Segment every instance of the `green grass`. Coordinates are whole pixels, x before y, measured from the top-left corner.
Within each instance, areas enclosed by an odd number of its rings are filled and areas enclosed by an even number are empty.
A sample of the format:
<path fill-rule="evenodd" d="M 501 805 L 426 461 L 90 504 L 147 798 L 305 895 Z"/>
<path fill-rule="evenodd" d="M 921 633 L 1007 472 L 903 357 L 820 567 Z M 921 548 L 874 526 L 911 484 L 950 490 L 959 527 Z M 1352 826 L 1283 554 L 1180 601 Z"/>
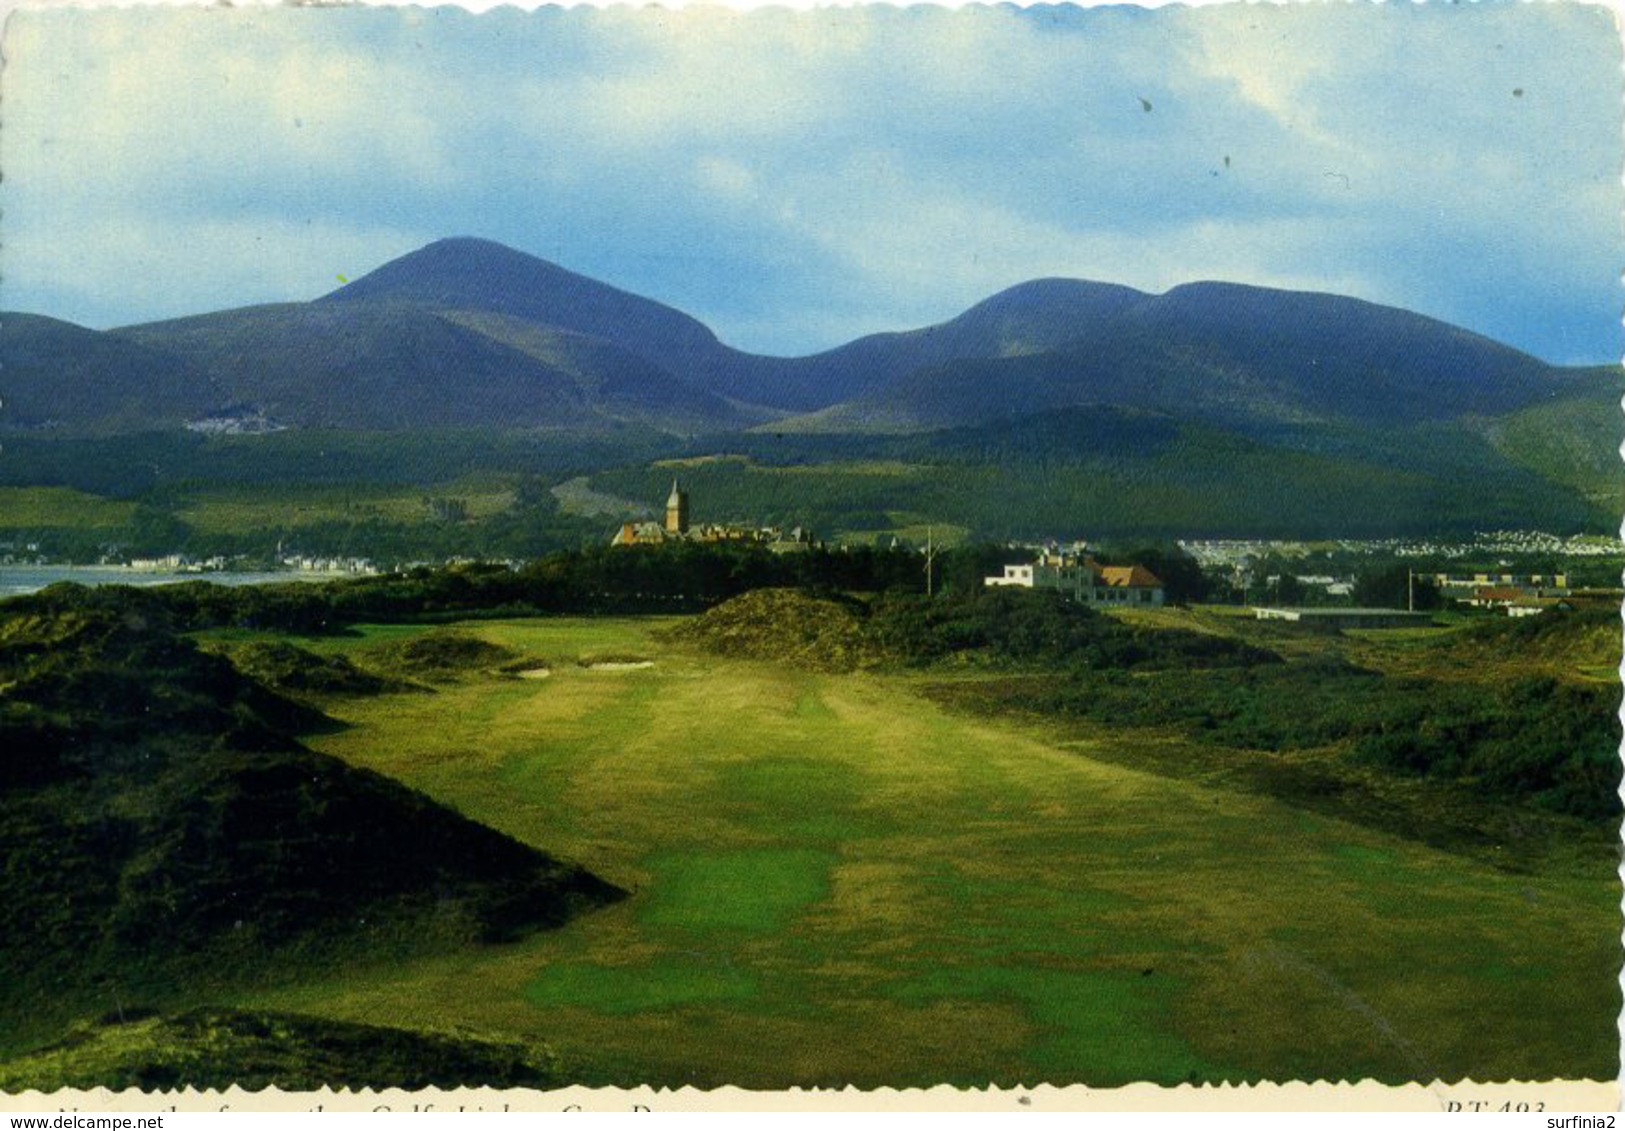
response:
<path fill-rule="evenodd" d="M 972 532 L 969 527 L 940 522 L 929 521 L 923 516 L 912 514 L 893 514 L 891 519 L 899 525 L 880 531 L 874 532 L 875 536 L 893 535 L 913 545 L 924 546 L 929 542 L 939 548 L 950 548 L 963 544 L 970 539 Z M 864 541 L 862 536 L 850 536 L 848 540 Z"/>
<path fill-rule="evenodd" d="M 1612 453 L 1594 442 L 1604 423 L 1593 407 L 1577 445 L 1591 462 L 1581 480 L 1547 467 L 1567 468 L 1570 456 L 1526 456 L 1517 444 L 1450 423 L 1382 431 L 1311 426 L 1266 442 L 1209 425 L 1182 424 L 1166 435 L 1108 431 L 1091 439 L 1092 410 L 931 434 L 882 436 L 802 436 L 768 433 L 730 437 L 731 454 L 639 466 L 633 463 L 591 472 L 592 489 L 657 505 L 677 470 L 691 494 L 695 521 L 759 521 L 810 526 L 825 536 L 859 540 L 865 532 L 930 525 L 962 527 L 985 539 L 1030 538 L 1076 528 L 1083 515 L 1093 537 L 1289 537 L 1319 539 L 1476 529 L 1607 530 L 1619 508 L 1599 452 Z M 1562 435 L 1558 425 L 1533 425 L 1538 436 Z M 1514 416 L 1493 426 L 1514 433 L 1520 425 Z"/>
<path fill-rule="evenodd" d="M 1616 513 L 1625 501 L 1625 481 L 1618 453 L 1622 421 L 1617 377 L 1589 391 L 1533 405 L 1497 421 L 1489 432 L 1489 440 L 1505 457 L 1553 481 L 1573 488 L 1603 508 Z"/>
<path fill-rule="evenodd" d="M 641 917 L 643 922 L 657 929 L 704 935 L 731 932 L 766 934 L 782 929 L 803 910 L 827 898 L 834 855 L 803 849 L 771 849 L 710 853 L 693 853 L 653 857 L 648 861 L 655 875 Z"/>
<path fill-rule="evenodd" d="M 324 523 L 373 521 L 414 524 L 440 521 L 425 499 L 456 499 L 465 505 L 467 519 L 477 520 L 502 513 L 511 506 L 515 497 L 510 486 L 490 477 L 472 477 L 433 486 L 403 486 L 263 485 L 243 486 L 218 485 L 193 490 L 176 515 L 204 535 L 237 534 L 262 528 L 296 528 Z"/>
<path fill-rule="evenodd" d="M 38 528 L 42 527 L 88 529 L 121 526 L 129 522 L 136 509 L 135 503 L 108 499 L 67 487 L 0 487 L 0 528 Z"/>
<path fill-rule="evenodd" d="M 1031 1065 L 1018 1079 L 1029 1086 L 1069 1077 L 1081 1065 L 1088 1065 L 1097 1078 L 1125 1082 L 1149 1077 L 1159 1083 L 1170 1084 L 1229 1075 L 1223 1067 L 1203 1061 L 1168 1027 L 1168 1002 L 1179 990 L 1167 977 L 1152 986 L 1146 973 L 1082 968 L 976 966 L 971 968 L 949 967 L 927 973 L 910 983 L 899 995 L 899 1001 L 921 1001 L 978 998 L 1012 1001 L 1035 1022 L 1035 1038 L 1031 1050 Z"/>
<path fill-rule="evenodd" d="M 758 814 L 764 823 L 807 844 L 834 843 L 863 834 L 864 824 L 854 812 L 866 785 L 865 776 L 859 769 L 840 777 L 829 773 L 828 763 L 812 758 L 768 757 L 721 767 L 712 774 L 712 787 L 730 798 L 741 814 Z M 809 697 L 804 697 L 794 708 L 795 718 L 831 722 L 834 714 L 819 701 L 816 711 L 808 708 Z M 796 798 L 797 809 L 786 813 L 785 798 Z"/>
<path fill-rule="evenodd" d="M 1175 761 L 1179 739 L 1094 732 L 1065 747 L 1043 730 L 953 713 L 915 694 L 916 677 L 813 673 L 686 652 L 655 632 L 670 620 L 562 619 L 465 624 L 459 630 L 554 663 L 551 679 L 528 681 L 485 675 L 426 694 L 334 702 L 329 709 L 350 726 L 309 739 L 317 748 L 394 776 L 478 820 L 578 861 L 634 893 L 630 900 L 518 944 L 367 967 L 245 995 L 239 1004 L 405 1028 L 469 1028 L 550 1043 L 565 1075 L 591 1083 L 802 1085 L 1254 1079 L 1607 1078 L 1617 1067 L 1618 884 L 1605 857 L 1518 873 L 1263 796 L 1136 768 L 1135 742 L 1158 742 Z M 415 628 L 322 640 L 355 659 Z M 605 653 L 649 656 L 653 668 L 598 672 L 569 661 Z"/>
<path fill-rule="evenodd" d="M 703 954 L 625 966 L 609 966 L 592 963 L 575 963 L 552 967 L 524 989 L 525 998 L 541 1008 L 585 1007 L 610 1016 L 625 1016 L 698 1004 L 738 1002 L 752 998 L 756 991 L 755 980 L 749 972 L 728 966 L 706 965 Z"/>

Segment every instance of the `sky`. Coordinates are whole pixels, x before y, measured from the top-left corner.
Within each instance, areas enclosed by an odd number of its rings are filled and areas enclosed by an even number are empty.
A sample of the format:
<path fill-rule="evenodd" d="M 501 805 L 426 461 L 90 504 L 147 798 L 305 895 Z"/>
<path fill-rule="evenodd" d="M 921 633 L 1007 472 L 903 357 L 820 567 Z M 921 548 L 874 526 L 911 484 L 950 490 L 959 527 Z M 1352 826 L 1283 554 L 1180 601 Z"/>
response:
<path fill-rule="evenodd" d="M 310 299 L 441 236 L 485 236 L 691 313 L 736 347 L 772 354 L 807 354 L 870 332 L 939 323 L 1000 289 L 1034 277 L 1065 276 L 1121 283 L 1153 292 L 1203 278 L 1340 293 L 1419 310 L 1564 364 L 1621 358 L 1621 45 L 1611 9 L 1578 3 L 1397 3 L 1159 8 L 540 9 L 280 7 L 48 9 L 14 12 L 6 28 L 0 97 L 0 305 L 102 328 L 247 304 Z"/>

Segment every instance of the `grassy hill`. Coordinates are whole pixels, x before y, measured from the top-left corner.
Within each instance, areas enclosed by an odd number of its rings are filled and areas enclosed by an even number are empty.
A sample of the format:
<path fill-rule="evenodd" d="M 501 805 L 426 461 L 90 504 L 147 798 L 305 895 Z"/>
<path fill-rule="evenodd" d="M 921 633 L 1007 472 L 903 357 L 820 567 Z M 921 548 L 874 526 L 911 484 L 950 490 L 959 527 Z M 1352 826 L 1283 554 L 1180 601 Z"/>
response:
<path fill-rule="evenodd" d="M 67 430 L 99 436 L 156 428 L 178 428 L 184 421 L 204 414 L 230 400 L 224 388 L 208 371 L 163 351 L 123 341 L 64 321 L 29 314 L 7 313 L 0 320 L 0 360 L 6 375 L 0 434 Z"/>
<path fill-rule="evenodd" d="M 1093 405 L 910 436 L 797 435 L 708 438 L 732 457 L 688 464 L 681 473 L 699 521 L 766 521 L 809 525 L 818 531 L 885 530 L 931 522 L 961 526 L 993 540 L 1055 536 L 1376 537 L 1512 528 L 1582 531 L 1609 529 L 1614 518 L 1563 486 L 1504 460 L 1473 430 L 1448 424 L 1368 431 L 1326 426 L 1282 429 L 1258 438 L 1157 413 Z M 593 488 L 627 498 L 659 499 L 668 487 L 673 467 L 665 462 L 592 474 Z"/>
<path fill-rule="evenodd" d="M 0 750 L 0 839 L 9 865 L 0 881 L 0 897 L 12 911 L 0 927 L 0 1000 L 13 1023 L 1 1039 L 12 1051 L 48 1036 L 70 1019 L 155 1004 L 198 1003 L 237 986 L 297 977 L 312 966 L 469 946 L 551 926 L 623 894 L 584 870 L 475 824 L 396 783 L 307 749 L 294 736 L 331 725 L 315 708 L 287 699 L 165 629 L 156 604 L 126 616 L 98 609 L 51 613 L 25 603 L 9 605 L 0 618 Z"/>
<path fill-rule="evenodd" d="M 1625 506 L 1625 469 L 1619 454 L 1622 421 L 1620 397 L 1625 385 L 1618 370 L 1596 370 L 1591 389 L 1577 391 L 1519 410 L 1491 423 L 1486 431 L 1490 441 L 1501 454 L 1518 465 L 1577 492 L 1600 509 L 1618 514 Z"/>
<path fill-rule="evenodd" d="M 642 430 L 585 440 L 527 433 L 430 432 L 411 434 L 285 432 L 262 436 L 210 436 L 153 433 L 111 441 L 28 438 L 6 442 L 11 461 L 0 460 L 0 542 L 33 543 L 56 560 L 96 561 L 111 548 L 127 554 L 243 554 L 269 561 L 280 542 L 288 553 L 366 557 L 388 562 L 476 555 L 498 558 L 533 556 L 607 538 L 603 522 L 563 514 L 547 486 L 580 470 L 638 452 L 653 455 L 670 449 Z"/>
<path fill-rule="evenodd" d="M 675 639 L 688 641 L 716 654 L 763 659 L 778 657 L 797 667 L 815 670 L 845 671 L 878 665 L 888 657 L 883 644 L 867 630 L 867 610 L 859 603 L 812 597 L 794 589 L 758 589 L 721 603 L 673 632 Z"/>
<path fill-rule="evenodd" d="M 60 486 L 0 487 L 0 528 L 23 531 L 66 526 L 71 528 L 112 530 L 127 525 L 135 515 L 136 505 L 126 500 L 115 500 Z"/>
<path fill-rule="evenodd" d="M 1004 668 L 1014 665 L 1075 667 L 1120 670 L 1262 665 L 1280 662 L 1274 653 L 1217 636 L 1178 629 L 1148 630 L 1127 624 L 1051 593 L 999 590 L 942 600 L 892 594 L 869 603 L 813 596 L 790 589 L 757 589 L 722 602 L 671 635 L 719 655 L 779 661 L 797 667 L 829 671 L 951 663 L 956 666 Z"/>
<path fill-rule="evenodd" d="M 265 436 L 148 435 L 117 441 L 18 439 L 0 462 L 0 541 L 42 544 L 46 553 L 94 561 L 109 543 L 146 553 L 272 553 L 279 541 L 292 551 L 406 560 L 464 555 L 529 556 L 606 539 L 618 515 L 583 517 L 563 513 L 548 487 L 568 480 L 601 494 L 657 507 L 677 474 L 695 497 L 695 520 L 807 526 L 828 538 L 898 532 L 920 541 L 929 525 L 989 539 L 1048 537 L 1340 537 L 1443 536 L 1486 529 L 1611 531 L 1618 511 L 1607 505 L 1614 437 L 1601 401 L 1575 396 L 1483 425 L 1447 423 L 1370 430 L 1324 425 L 1281 427 L 1252 437 L 1150 411 L 1093 406 L 917 435 L 715 435 L 681 446 L 640 430 L 589 440 L 524 433 L 431 432 L 414 434 L 284 432 Z"/>
<path fill-rule="evenodd" d="M 1611 612 L 1556 615 L 1518 625 L 1504 620 L 1447 635 L 1424 661 L 1389 676 L 1354 661 L 1340 645 L 1287 631 L 1299 654 L 1289 661 L 1244 623 L 1228 632 L 1192 631 L 1184 625 L 1129 623 L 1046 592 L 1000 589 L 934 600 L 899 596 L 844 606 L 777 589 L 751 592 L 714 607 L 683 630 L 682 636 L 717 654 L 772 659 L 826 671 L 909 665 L 939 669 L 1027 671 L 1025 680 L 972 686 L 964 701 L 980 707 L 1141 727 L 1182 727 L 1198 741 L 1252 751 L 1289 751 L 1347 744 L 1347 765 L 1328 760 L 1322 771 L 1376 765 L 1406 774 L 1472 781 L 1489 796 L 1602 820 L 1618 812 L 1618 727 L 1610 716 L 1618 684 L 1593 678 L 1598 657 L 1618 652 L 1617 618 Z M 1477 679 L 1437 679 L 1435 669 L 1463 656 L 1474 656 Z M 1563 656 L 1561 671 L 1543 671 L 1536 657 Z M 1495 652 L 1519 656 L 1510 662 L 1486 662 L 1479 657 Z"/>

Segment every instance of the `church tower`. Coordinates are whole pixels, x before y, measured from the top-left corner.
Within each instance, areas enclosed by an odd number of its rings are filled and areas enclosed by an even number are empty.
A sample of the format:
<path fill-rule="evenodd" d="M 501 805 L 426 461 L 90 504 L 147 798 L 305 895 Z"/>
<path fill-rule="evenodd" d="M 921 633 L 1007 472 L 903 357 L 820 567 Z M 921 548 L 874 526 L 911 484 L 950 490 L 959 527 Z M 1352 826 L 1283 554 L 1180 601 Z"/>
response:
<path fill-rule="evenodd" d="M 666 505 L 664 529 L 667 534 L 680 536 L 687 533 L 689 524 L 688 495 L 679 488 L 678 482 L 674 479 Z"/>

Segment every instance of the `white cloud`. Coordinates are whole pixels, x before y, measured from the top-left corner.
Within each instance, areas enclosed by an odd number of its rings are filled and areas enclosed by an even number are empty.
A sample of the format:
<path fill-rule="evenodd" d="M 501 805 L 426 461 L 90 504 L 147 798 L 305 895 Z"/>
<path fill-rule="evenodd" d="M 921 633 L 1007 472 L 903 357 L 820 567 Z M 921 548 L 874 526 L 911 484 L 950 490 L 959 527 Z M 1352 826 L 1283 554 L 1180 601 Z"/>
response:
<path fill-rule="evenodd" d="M 92 200 L 115 181 L 121 196 L 158 200 L 180 187 L 248 195 L 257 187 L 334 183 L 372 176 L 453 185 L 458 175 L 441 123 L 414 104 L 413 88 L 419 81 L 403 59 L 388 60 L 312 35 L 318 12 L 239 12 L 228 9 L 186 9 L 160 12 L 28 12 L 8 23 L 4 153 L 8 173 L 25 191 Z"/>
<path fill-rule="evenodd" d="M 434 237 L 429 233 L 378 228 L 368 229 L 274 217 L 221 220 L 149 222 L 128 214 L 110 213 L 76 226 L 70 235 L 52 233 L 41 239 L 27 230 L 9 234 L 4 253 L 7 274 L 27 281 L 20 286 L 75 308 L 108 313 L 92 320 L 105 324 L 150 320 L 196 313 L 221 307 L 310 299 L 326 293 L 391 258 L 406 253 Z M 80 270 L 87 263 L 97 264 L 94 274 Z M 13 301 L 8 293 L 7 307 L 27 306 Z M 120 280 L 114 289 L 107 279 Z"/>
<path fill-rule="evenodd" d="M 1578 5 L 1236 5 L 1189 10 L 856 8 L 740 13 L 712 9 L 497 12 L 299 8 L 24 12 L 8 24 L 2 131 L 6 298 L 50 295 L 70 317 L 125 308 L 132 317 L 310 294 L 333 257 L 361 269 L 442 234 L 488 234 L 711 317 L 725 338 L 775 326 L 755 347 L 812 348 L 823 328 L 866 317 L 876 329 L 949 314 L 993 289 L 1042 274 L 1088 275 L 1155 290 L 1201 276 L 1324 289 L 1451 310 L 1481 328 L 1518 327 L 1516 295 L 1534 283 L 1606 306 L 1610 334 L 1617 294 L 1593 289 L 1619 269 L 1619 47 L 1608 22 Z M 1498 275 L 1474 277 L 1473 263 L 1495 263 Z"/>
<path fill-rule="evenodd" d="M 742 163 L 728 158 L 702 157 L 695 162 L 694 178 L 701 191 L 714 194 L 729 201 L 747 203 L 758 199 L 759 191 L 755 174 Z"/>

